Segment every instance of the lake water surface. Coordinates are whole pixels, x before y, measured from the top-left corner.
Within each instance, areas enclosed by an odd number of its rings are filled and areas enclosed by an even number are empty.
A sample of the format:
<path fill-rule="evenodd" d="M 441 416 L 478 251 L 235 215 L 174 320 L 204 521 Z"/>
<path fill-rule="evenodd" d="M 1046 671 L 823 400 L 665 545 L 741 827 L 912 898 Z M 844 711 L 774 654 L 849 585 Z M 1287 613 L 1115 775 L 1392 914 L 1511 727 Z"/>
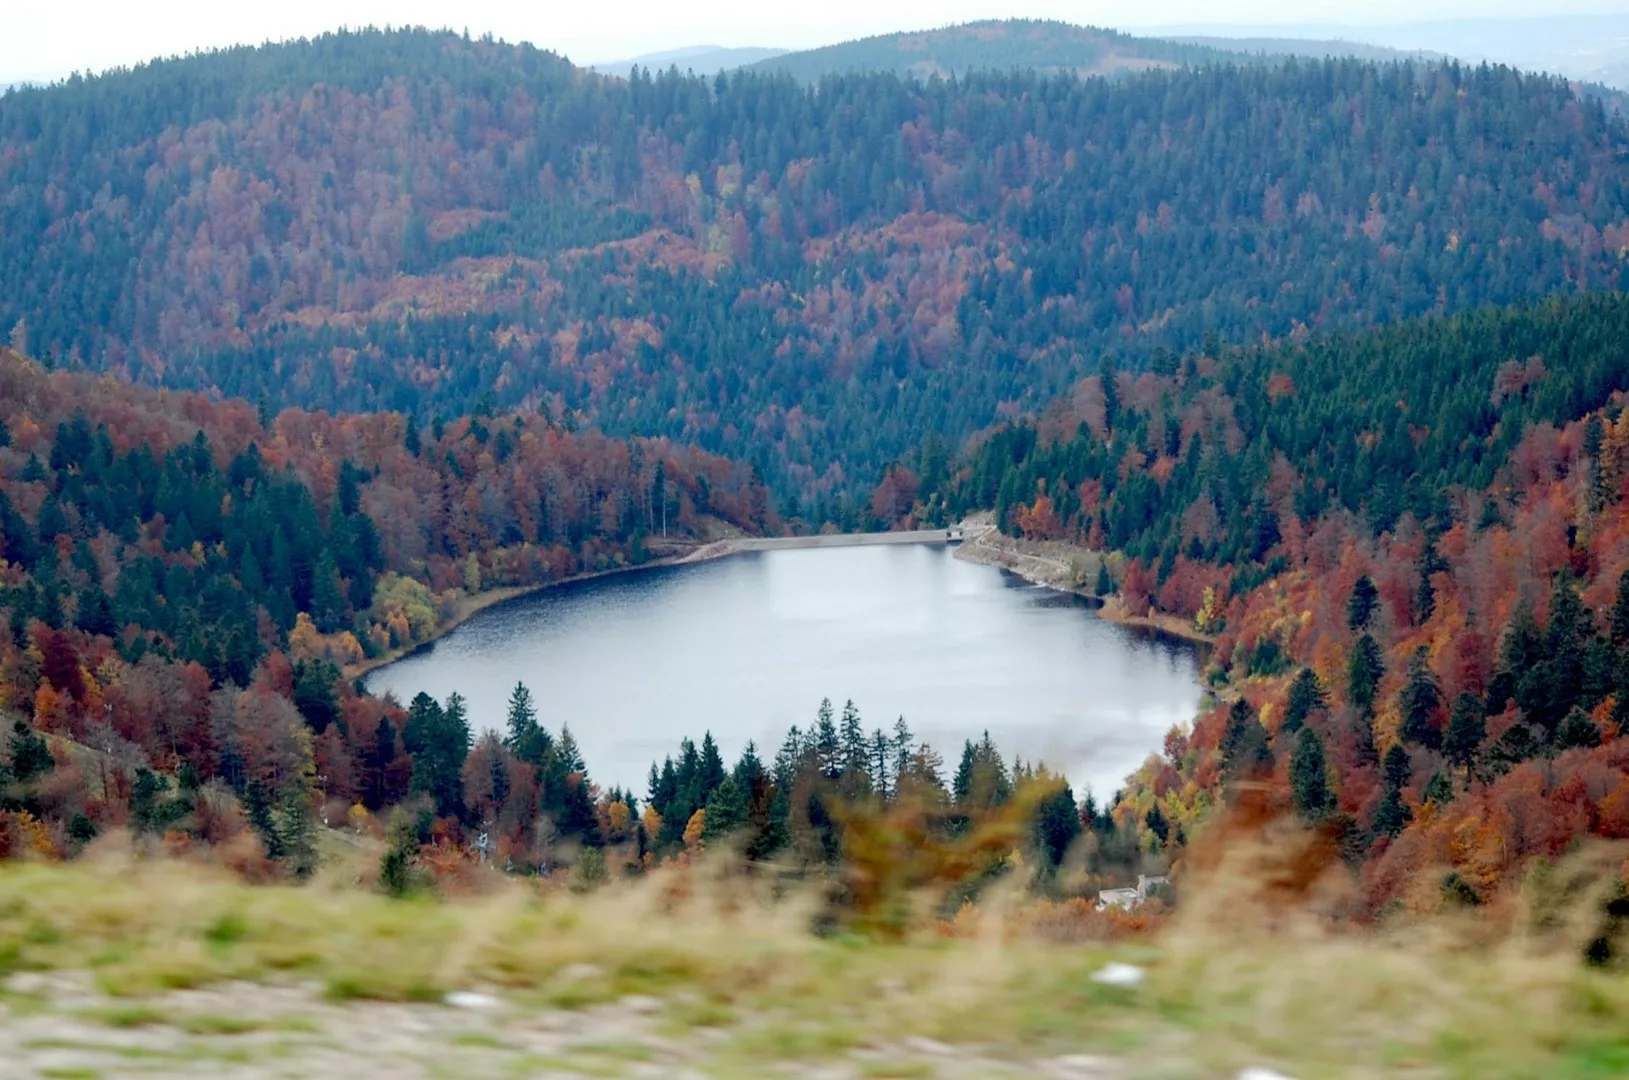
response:
<path fill-rule="evenodd" d="M 551 732 L 568 722 L 597 784 L 628 786 L 643 797 L 648 765 L 675 750 L 680 739 L 712 731 L 729 765 L 750 739 L 770 761 L 791 724 L 808 730 L 822 697 L 854 700 L 867 727 L 891 728 L 899 714 L 946 757 L 948 781 L 964 741 L 988 730 L 1006 756 L 1043 761 L 1105 797 L 1160 744 L 1172 723 L 1193 718 L 1200 697 L 1198 652 L 1191 646 L 1104 622 L 1076 597 L 1043 590 L 1001 570 L 958 560 L 941 544 L 756 552 L 695 565 L 624 574 L 550 589 L 484 611 L 429 648 L 369 675 L 368 689 L 406 701 L 422 690 L 441 700 L 455 690 L 467 697 L 476 728 L 503 728 L 507 697 L 518 680 L 527 683 Z"/>

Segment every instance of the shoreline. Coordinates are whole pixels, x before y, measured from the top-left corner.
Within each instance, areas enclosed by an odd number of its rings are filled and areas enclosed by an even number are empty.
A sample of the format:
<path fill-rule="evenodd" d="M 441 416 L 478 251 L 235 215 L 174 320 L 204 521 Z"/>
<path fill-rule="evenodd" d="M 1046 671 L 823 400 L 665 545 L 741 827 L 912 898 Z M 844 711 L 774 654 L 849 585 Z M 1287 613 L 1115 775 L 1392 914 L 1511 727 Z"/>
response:
<path fill-rule="evenodd" d="M 343 669 L 344 678 L 357 680 L 430 647 L 481 612 L 507 602 L 558 587 L 629 573 L 704 563 L 754 551 L 832 549 L 845 547 L 949 542 L 952 529 L 778 537 L 730 537 L 697 544 L 686 551 L 674 552 L 637 564 L 575 574 L 552 581 L 487 590 L 461 598 L 456 614 L 422 641 L 405 645 Z M 1216 638 L 1198 632 L 1185 620 L 1169 615 L 1134 615 L 1117 596 L 1097 597 L 1072 583 L 1073 568 L 1052 556 L 1022 549 L 1024 542 L 998 533 L 992 525 L 975 521 L 963 524 L 964 541 L 951 551 L 954 558 L 1007 570 L 1036 585 L 1082 598 L 1094 604 L 1099 618 L 1130 628 L 1149 631 L 1206 648 L 1214 647 Z M 1100 561 L 1104 553 L 1068 548 L 1070 555 Z"/>
<path fill-rule="evenodd" d="M 1100 619 L 1127 627 L 1151 631 L 1209 649 L 1216 645 L 1216 637 L 1198 632 L 1188 621 L 1172 615 L 1139 615 L 1131 613 L 1118 594 L 1100 597 L 1073 583 L 1089 564 L 1093 571 L 1105 559 L 1105 553 L 1055 543 L 1039 550 L 1025 550 L 1025 542 L 999 533 L 992 523 L 985 521 L 965 525 L 966 539 L 954 556 L 973 563 L 998 567 L 1045 588 L 1078 596 L 1094 604 Z M 1080 562 L 1080 566 L 1072 565 L 1054 556 L 1062 554 Z"/>
<path fill-rule="evenodd" d="M 949 542 L 949 530 L 919 530 L 882 533 L 860 533 L 783 537 L 731 537 L 697 544 L 686 551 L 671 553 L 636 564 L 580 573 L 537 584 L 500 587 L 461 597 L 456 614 L 423 640 L 399 647 L 344 669 L 341 675 L 350 680 L 364 679 L 370 674 L 434 645 L 479 613 L 497 605 L 558 587 L 634 572 L 698 564 L 756 551 L 841 548 L 845 547 Z"/>
<path fill-rule="evenodd" d="M 404 659 L 434 644 L 481 612 L 498 605 L 557 587 L 633 572 L 703 562 L 733 554 L 733 549 L 703 555 L 707 548 L 723 545 L 729 541 L 719 541 L 698 548 L 682 555 L 668 555 L 641 563 L 595 571 L 590 571 L 536 584 L 499 587 L 463 597 L 454 616 L 446 622 L 437 626 L 434 632 L 423 640 L 394 648 L 385 653 L 344 669 L 342 675 L 351 680 L 361 679 L 375 671 Z"/>

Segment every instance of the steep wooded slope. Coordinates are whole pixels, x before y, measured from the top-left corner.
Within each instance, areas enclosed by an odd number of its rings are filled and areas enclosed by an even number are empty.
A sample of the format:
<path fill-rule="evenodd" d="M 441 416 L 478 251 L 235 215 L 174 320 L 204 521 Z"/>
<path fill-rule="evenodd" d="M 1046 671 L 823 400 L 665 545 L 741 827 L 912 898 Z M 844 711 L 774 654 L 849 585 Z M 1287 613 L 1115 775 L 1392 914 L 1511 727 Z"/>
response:
<path fill-rule="evenodd" d="M 886 74 L 842 76 L 810 89 L 784 77 L 602 79 L 532 49 L 410 31 L 338 35 L 306 43 L 202 56 L 0 98 L 0 321 L 37 355 L 150 381 L 308 407 L 455 415 L 483 401 L 534 407 L 614 432 L 672 436 L 752 463 L 805 516 L 860 522 L 852 494 L 933 430 L 953 440 L 1016 408 L 1039 407 L 1114 352 L 1136 362 L 1158 348 L 1277 335 L 1616 285 L 1629 234 L 1623 128 L 1560 82 L 1499 69 L 1323 62 L 1151 72 L 1114 81 L 1011 72 L 920 84 Z"/>

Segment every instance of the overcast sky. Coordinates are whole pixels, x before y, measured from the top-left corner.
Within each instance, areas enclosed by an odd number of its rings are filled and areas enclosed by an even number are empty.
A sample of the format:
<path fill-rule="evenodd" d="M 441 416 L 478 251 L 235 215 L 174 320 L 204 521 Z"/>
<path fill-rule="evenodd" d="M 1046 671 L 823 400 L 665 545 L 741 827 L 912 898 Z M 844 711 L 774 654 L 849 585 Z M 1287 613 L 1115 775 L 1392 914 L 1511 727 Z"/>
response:
<path fill-rule="evenodd" d="M 996 17 L 1044 17 L 1117 28 L 1206 23 L 1394 22 L 1453 17 L 1627 11 L 1629 0 L 1397 0 L 1070 0 L 814 0 L 624 0 L 589 4 L 578 0 L 111 0 L 0 0 L 0 82 L 52 79 L 73 71 L 94 71 L 201 48 L 307 36 L 347 26 L 417 24 L 492 33 L 512 41 L 526 40 L 586 64 L 694 44 L 755 45 L 803 48 L 866 35 Z"/>

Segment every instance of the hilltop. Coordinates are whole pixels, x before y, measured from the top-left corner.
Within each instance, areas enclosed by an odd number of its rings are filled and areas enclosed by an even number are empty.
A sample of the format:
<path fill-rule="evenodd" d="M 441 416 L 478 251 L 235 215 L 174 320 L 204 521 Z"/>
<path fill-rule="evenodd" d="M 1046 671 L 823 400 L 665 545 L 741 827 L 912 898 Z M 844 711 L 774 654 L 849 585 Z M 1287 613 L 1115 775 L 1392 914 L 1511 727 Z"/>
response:
<path fill-rule="evenodd" d="M 1503 70 L 1329 60 L 1142 71 L 1109 81 L 1010 70 L 924 84 L 889 73 L 850 74 L 814 93 L 786 76 L 748 70 L 719 80 L 670 74 L 608 80 L 533 48 L 424 32 L 369 32 L 184 58 L 1 98 L 0 321 L 34 355 L 153 384 L 219 391 L 269 405 L 456 416 L 483 404 L 537 408 L 619 435 L 662 435 L 755 464 L 787 516 L 857 526 L 874 482 L 930 432 L 948 446 L 1010 409 L 1039 407 L 1112 354 L 1136 365 L 1158 352 L 1390 320 L 1619 283 L 1626 171 L 1619 123 L 1563 82 Z"/>
<path fill-rule="evenodd" d="M 590 67 L 598 73 L 625 78 L 629 77 L 635 67 L 651 71 L 662 71 L 671 67 L 704 75 L 711 75 L 756 64 L 785 55 L 789 50 L 769 47 L 724 47 L 713 45 L 700 45 L 656 52 L 621 60 L 594 63 Z"/>
<path fill-rule="evenodd" d="M 983 71 L 1022 70 L 1087 77 L 1244 59 L 1239 53 L 1053 21 L 1014 19 L 982 21 L 930 30 L 882 35 L 778 56 L 752 65 L 757 70 L 787 74 L 810 83 L 828 75 L 863 72 L 885 72 L 924 80 Z"/>

